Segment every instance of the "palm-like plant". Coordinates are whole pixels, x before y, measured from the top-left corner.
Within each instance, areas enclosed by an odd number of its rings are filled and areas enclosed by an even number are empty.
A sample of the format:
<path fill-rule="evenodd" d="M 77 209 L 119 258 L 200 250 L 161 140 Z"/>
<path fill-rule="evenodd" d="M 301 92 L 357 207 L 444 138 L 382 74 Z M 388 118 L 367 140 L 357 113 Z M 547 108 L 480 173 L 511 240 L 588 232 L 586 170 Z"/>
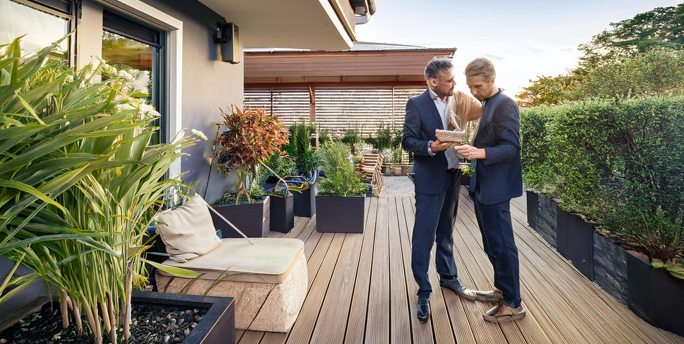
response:
<path fill-rule="evenodd" d="M 82 332 L 81 313 L 86 315 L 97 344 L 102 342 L 102 326 L 115 344 L 117 327 L 121 323 L 127 339 L 132 285 L 144 283 L 145 273 L 141 256 L 146 248 L 143 236 L 165 189 L 181 181 L 163 178 L 170 164 L 181 155 L 180 151 L 197 141 L 191 137 L 178 138 L 172 144 L 149 146 L 150 138 L 155 129 L 148 124 L 154 119 L 141 112 L 137 102 L 121 92 L 123 85 L 116 77 L 93 85 L 92 79 L 105 65 L 87 66 L 80 70 L 66 68 L 62 62 L 45 59 L 57 43 L 30 57 L 21 57 L 18 38 L 0 56 L 0 253 L 32 269 L 36 273 L 17 279 L 7 279 L 0 289 L 13 285 L 20 285 L 0 299 L 1 303 L 24 285 L 41 278 L 59 288 L 64 325 L 68 325 L 67 307 L 72 308 L 77 329 Z"/>

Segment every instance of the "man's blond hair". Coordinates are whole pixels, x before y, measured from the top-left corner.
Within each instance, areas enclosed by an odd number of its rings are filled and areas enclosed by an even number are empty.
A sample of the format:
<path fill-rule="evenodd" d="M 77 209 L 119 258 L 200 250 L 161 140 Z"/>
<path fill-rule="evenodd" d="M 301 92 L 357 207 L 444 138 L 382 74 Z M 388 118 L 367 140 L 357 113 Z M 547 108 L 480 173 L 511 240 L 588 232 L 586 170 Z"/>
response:
<path fill-rule="evenodd" d="M 484 77 L 485 82 L 489 82 L 492 77 L 496 77 L 495 67 L 489 59 L 481 57 L 483 58 L 477 58 L 472 61 L 467 65 L 465 69 L 465 73 L 466 77 L 481 75 Z"/>

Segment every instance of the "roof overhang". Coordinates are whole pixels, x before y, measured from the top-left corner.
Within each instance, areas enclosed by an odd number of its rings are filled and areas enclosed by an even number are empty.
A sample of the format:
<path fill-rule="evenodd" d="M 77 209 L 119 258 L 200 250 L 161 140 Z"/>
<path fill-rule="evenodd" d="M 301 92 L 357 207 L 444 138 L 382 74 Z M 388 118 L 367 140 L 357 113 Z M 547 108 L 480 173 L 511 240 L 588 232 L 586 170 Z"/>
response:
<path fill-rule="evenodd" d="M 293 1 L 271 0 L 199 0 L 205 5 L 220 15 L 224 17 L 226 21 L 235 23 L 240 28 L 240 39 L 244 48 L 260 48 L 275 47 L 320 50 L 342 50 L 350 48 L 355 38 L 354 33 L 355 23 L 353 10 L 348 1 L 334 0 L 301 0 Z"/>

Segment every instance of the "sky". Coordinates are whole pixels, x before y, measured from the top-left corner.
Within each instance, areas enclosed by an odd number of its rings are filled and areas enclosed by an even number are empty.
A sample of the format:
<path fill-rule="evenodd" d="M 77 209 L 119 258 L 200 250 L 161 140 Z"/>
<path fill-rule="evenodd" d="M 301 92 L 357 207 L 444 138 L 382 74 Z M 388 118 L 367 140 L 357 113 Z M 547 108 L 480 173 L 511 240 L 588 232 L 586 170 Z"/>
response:
<path fill-rule="evenodd" d="M 577 49 L 579 45 L 590 41 L 593 36 L 608 28 L 610 23 L 632 18 L 637 14 L 649 11 L 657 7 L 675 6 L 683 0 L 577 0 L 573 1 L 545 0 L 494 0 L 484 1 L 440 0 L 375 0 L 377 10 L 368 23 L 356 27 L 357 41 L 406 44 L 430 47 L 453 47 L 457 49 L 454 58 L 457 90 L 467 91 L 463 71 L 468 62 L 477 57 L 487 57 L 494 63 L 497 73 L 496 85 L 505 89 L 508 95 L 514 96 L 538 76 L 564 74 L 575 67 L 581 54 Z"/>

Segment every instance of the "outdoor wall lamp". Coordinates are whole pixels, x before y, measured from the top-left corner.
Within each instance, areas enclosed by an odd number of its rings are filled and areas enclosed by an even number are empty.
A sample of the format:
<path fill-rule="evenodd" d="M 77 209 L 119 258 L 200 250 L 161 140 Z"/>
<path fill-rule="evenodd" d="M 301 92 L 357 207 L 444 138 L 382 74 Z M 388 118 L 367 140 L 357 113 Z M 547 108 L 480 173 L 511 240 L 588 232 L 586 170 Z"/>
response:
<path fill-rule="evenodd" d="M 213 37 L 215 44 L 220 44 L 222 59 L 225 62 L 236 64 L 240 62 L 239 57 L 240 53 L 239 48 L 239 27 L 233 23 L 222 24 L 218 23 Z"/>

